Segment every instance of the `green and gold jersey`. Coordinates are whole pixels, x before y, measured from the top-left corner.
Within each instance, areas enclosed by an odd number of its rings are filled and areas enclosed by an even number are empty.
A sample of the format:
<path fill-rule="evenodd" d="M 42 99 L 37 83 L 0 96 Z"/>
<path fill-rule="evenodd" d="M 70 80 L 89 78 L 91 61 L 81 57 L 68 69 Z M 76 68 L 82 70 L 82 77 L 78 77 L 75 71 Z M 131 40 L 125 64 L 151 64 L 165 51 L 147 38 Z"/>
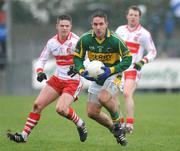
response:
<path fill-rule="evenodd" d="M 127 47 L 122 40 L 121 40 L 113 33 L 109 30 L 107 30 L 105 38 L 101 40 L 97 39 L 96 35 L 94 34 L 93 30 L 90 31 L 81 36 L 76 46 L 76 49 L 74 55 L 74 61 L 76 70 L 77 70 L 81 73 L 84 69 L 83 61 L 84 61 L 86 54 L 87 54 L 90 61 L 94 60 L 98 60 L 104 63 L 105 66 L 110 67 L 111 67 L 112 74 L 116 73 L 120 73 L 127 69 L 131 64 L 132 60 L 132 57 Z"/>

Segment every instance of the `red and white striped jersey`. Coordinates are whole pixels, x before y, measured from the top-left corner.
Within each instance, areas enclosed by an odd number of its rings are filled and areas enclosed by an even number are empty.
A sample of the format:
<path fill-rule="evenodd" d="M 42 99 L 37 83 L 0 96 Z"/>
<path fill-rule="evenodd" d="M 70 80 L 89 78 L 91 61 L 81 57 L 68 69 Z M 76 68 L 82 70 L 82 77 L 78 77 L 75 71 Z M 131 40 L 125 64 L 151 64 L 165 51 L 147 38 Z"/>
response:
<path fill-rule="evenodd" d="M 118 36 L 119 37 L 124 40 L 128 48 L 132 54 L 133 60 L 132 59 L 132 64 L 139 61 L 144 58 L 148 62 L 149 62 L 153 61 L 156 56 L 157 52 L 153 41 L 151 37 L 151 34 L 144 28 L 139 24 L 136 29 L 132 30 L 129 27 L 128 29 L 128 25 L 123 25 L 118 27 L 115 31 Z"/>
<path fill-rule="evenodd" d="M 58 77 L 59 78 L 66 80 L 66 79 L 70 79 L 79 80 L 80 78 L 81 77 L 77 74 L 73 77 L 68 76 L 67 72 L 69 71 L 69 67 L 72 65 L 74 65 L 73 58 L 73 52 L 74 54 L 76 44 L 79 38 L 77 35 L 71 32 L 68 35 L 67 40 L 63 42 L 60 42 L 60 41 L 57 33 L 55 36 L 48 40 L 47 44 L 46 45 L 42 51 L 40 56 L 38 59 L 36 66 L 36 72 L 44 71 L 43 70 L 45 65 L 50 55 L 54 56 L 54 57 L 56 60 L 56 69 L 54 75 Z"/>

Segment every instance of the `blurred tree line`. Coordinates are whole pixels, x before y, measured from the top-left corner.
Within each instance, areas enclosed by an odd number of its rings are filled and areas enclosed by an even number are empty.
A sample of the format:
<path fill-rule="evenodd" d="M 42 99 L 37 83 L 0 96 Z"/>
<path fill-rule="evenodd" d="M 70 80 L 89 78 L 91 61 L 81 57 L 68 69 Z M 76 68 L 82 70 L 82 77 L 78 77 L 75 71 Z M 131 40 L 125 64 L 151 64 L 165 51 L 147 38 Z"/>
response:
<path fill-rule="evenodd" d="M 105 10 L 108 15 L 109 19 L 109 24 L 112 29 L 115 29 L 119 25 L 126 23 L 125 17 L 126 9 L 131 5 L 144 5 L 147 11 L 145 15 L 142 19 L 143 26 L 149 26 L 149 28 L 157 29 L 157 23 L 161 28 L 163 24 L 162 20 L 165 16 L 166 12 L 169 8 L 169 0 L 138 0 L 134 1 L 130 0 L 110 0 L 112 1 L 106 0 L 50 0 L 52 1 L 46 0 L 30 0 L 26 1 L 20 0 L 12 0 L 12 7 L 13 23 L 20 24 L 39 24 L 54 23 L 56 18 L 59 14 L 66 13 L 70 14 L 73 18 L 73 25 L 77 28 L 82 28 L 82 30 L 87 30 L 90 26 L 90 16 L 92 12 L 98 9 Z"/>
<path fill-rule="evenodd" d="M 134 0 L 136 1 L 128 0 L 67 0 L 12 0 L 12 22 L 16 25 L 21 25 L 21 26 L 26 24 L 31 25 L 38 25 L 45 26 L 49 25 L 54 26 L 56 19 L 60 14 L 67 13 L 71 15 L 73 19 L 73 31 L 79 35 L 91 28 L 90 19 L 91 15 L 95 10 L 99 9 L 103 10 L 107 13 L 109 22 L 109 26 L 111 30 L 115 30 L 118 26 L 126 23 L 126 12 L 128 7 L 132 5 L 138 5 L 141 9 L 143 14 L 141 20 L 142 25 L 150 31 L 152 35 L 155 45 L 160 49 L 159 54 L 165 54 L 169 53 L 169 49 L 173 49 L 173 53 L 167 56 L 175 56 L 180 55 L 178 51 L 176 46 L 180 32 L 178 27 L 180 24 L 180 18 L 176 18 L 171 11 L 170 0 Z"/>

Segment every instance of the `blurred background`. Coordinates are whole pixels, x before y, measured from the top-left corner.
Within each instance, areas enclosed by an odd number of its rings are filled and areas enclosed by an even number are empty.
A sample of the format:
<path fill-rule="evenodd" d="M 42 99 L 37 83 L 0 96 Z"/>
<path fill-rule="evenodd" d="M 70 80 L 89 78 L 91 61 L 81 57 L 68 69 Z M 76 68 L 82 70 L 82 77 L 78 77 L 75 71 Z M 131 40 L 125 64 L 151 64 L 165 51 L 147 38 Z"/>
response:
<path fill-rule="evenodd" d="M 147 91 L 153 91 L 157 92 L 162 91 L 180 91 L 180 0 L 110 0 L 112 1 L 106 0 L 0 0 L 0 95 L 31 95 L 37 93 L 41 85 L 36 84 L 34 73 L 34 63 L 40 54 L 48 39 L 56 34 L 55 24 L 56 22 L 56 17 L 63 13 L 67 13 L 71 15 L 73 19 L 73 32 L 80 36 L 83 33 L 91 28 L 90 21 L 90 17 L 93 12 L 98 9 L 103 9 L 108 15 L 110 29 L 115 31 L 118 26 L 126 23 L 126 19 L 125 16 L 127 8 L 131 5 L 138 5 L 142 11 L 142 17 L 141 22 L 144 27 L 148 29 L 151 33 L 157 49 L 158 55 L 155 61 L 149 65 L 147 65 L 144 69 L 141 82 L 140 82 L 138 90 Z M 51 73 L 53 68 L 47 66 L 47 72 Z"/>

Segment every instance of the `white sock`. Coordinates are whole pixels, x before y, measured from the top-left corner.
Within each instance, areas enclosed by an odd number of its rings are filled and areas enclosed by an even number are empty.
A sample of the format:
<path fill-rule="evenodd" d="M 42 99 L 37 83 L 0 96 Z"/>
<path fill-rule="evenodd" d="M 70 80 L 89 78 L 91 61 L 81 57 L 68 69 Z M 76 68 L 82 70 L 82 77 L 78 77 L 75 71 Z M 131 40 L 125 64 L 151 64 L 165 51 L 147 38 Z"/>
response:
<path fill-rule="evenodd" d="M 81 119 L 80 118 L 76 124 L 78 127 L 81 127 L 83 123 L 83 120 Z"/>
<path fill-rule="evenodd" d="M 24 140 L 27 141 L 28 135 L 27 133 L 23 131 L 21 134 Z"/>

